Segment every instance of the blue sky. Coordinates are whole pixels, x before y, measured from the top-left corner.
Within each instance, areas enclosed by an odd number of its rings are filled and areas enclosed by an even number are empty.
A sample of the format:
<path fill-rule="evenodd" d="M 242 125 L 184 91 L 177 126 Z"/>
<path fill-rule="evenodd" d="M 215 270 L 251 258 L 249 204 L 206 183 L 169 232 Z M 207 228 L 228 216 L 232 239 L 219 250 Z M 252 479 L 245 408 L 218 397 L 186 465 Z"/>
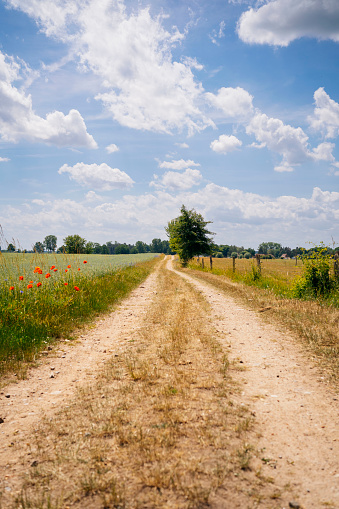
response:
<path fill-rule="evenodd" d="M 339 133 L 339 3 L 335 0 L 230 0 L 146 1 L 100 0 L 0 0 L 0 223 L 7 241 L 28 249 L 47 235 L 56 235 L 60 246 L 65 236 L 77 233 L 91 241 L 150 242 L 154 237 L 166 238 L 164 228 L 169 220 L 178 215 L 182 204 L 195 209 L 211 222 L 217 243 L 257 247 L 261 242 L 272 241 L 293 247 L 322 242 L 339 244 L 339 150 L 337 140 Z"/>

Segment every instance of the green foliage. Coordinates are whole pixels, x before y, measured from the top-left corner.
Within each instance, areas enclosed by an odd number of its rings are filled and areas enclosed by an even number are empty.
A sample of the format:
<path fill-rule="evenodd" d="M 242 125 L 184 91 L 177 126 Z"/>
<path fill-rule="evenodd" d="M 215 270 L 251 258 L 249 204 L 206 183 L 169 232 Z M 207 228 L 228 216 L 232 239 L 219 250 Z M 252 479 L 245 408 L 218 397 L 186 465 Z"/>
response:
<path fill-rule="evenodd" d="M 44 247 L 43 243 L 39 242 L 36 242 L 33 248 L 34 252 L 39 253 L 43 253 L 44 251 Z"/>
<path fill-rule="evenodd" d="M 8 252 L 15 252 L 15 246 L 11 243 L 9 243 L 7 249 Z"/>
<path fill-rule="evenodd" d="M 105 311 L 144 279 L 152 269 L 154 256 L 149 254 L 105 257 L 93 255 L 86 256 L 41 254 L 41 255 L 16 254 L 0 254 L 0 373 L 12 366 L 18 361 L 32 359 L 37 351 L 56 338 L 62 336 L 66 337 L 82 323 L 99 313 Z M 136 264 L 135 263 L 146 259 L 150 261 Z M 121 260 L 122 268 L 115 264 Z M 39 263 L 39 267 L 32 268 Z"/>
<path fill-rule="evenodd" d="M 46 236 L 43 243 L 46 250 L 49 251 L 53 252 L 56 250 L 57 244 L 57 237 L 54 235 L 50 235 Z"/>
<path fill-rule="evenodd" d="M 293 293 L 296 298 L 309 298 L 328 297 L 331 292 L 338 286 L 338 283 L 330 272 L 332 260 L 332 256 L 324 245 L 320 245 L 307 254 L 306 253 L 302 255 L 303 267 L 303 275 L 295 280 L 293 287 Z"/>
<path fill-rule="evenodd" d="M 211 254 L 214 247 L 212 240 L 209 236 L 214 234 L 206 229 L 206 225 L 210 223 L 205 221 L 201 214 L 197 213 L 194 209 L 189 210 L 183 205 L 181 208 L 181 215 L 169 222 L 167 227 L 165 229 L 169 238 L 169 245 L 172 250 L 177 253 L 183 266 L 187 266 L 188 261 L 195 256 L 202 254 Z"/>
<path fill-rule="evenodd" d="M 78 254 L 85 253 L 86 251 L 86 240 L 78 235 L 74 235 L 70 235 L 66 237 L 63 241 L 66 249 L 66 253 L 71 254 Z"/>

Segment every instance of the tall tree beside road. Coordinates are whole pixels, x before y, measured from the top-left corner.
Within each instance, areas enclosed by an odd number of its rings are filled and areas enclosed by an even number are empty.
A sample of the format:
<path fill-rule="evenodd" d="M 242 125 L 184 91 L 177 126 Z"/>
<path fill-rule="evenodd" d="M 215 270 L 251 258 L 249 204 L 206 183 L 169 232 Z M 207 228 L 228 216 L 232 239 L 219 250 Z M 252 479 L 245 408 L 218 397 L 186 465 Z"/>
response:
<path fill-rule="evenodd" d="M 186 266 L 189 260 L 198 255 L 203 254 L 207 255 L 212 253 L 213 249 L 213 241 L 210 237 L 213 233 L 206 229 L 206 227 L 211 221 L 205 221 L 201 214 L 197 213 L 194 209 L 189 210 L 183 205 L 181 209 L 181 215 L 178 217 L 170 221 L 165 229 L 169 239 L 170 248 L 179 255 L 180 260 L 183 266 Z"/>

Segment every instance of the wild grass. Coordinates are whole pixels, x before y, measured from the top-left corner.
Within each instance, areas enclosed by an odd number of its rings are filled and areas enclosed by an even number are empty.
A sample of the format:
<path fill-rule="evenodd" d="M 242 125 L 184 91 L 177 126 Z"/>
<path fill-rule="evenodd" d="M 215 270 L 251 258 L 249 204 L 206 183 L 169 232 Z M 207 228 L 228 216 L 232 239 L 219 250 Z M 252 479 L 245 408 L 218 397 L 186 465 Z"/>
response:
<path fill-rule="evenodd" d="M 282 507 L 268 499 L 270 491 L 257 476 L 251 465 L 251 458 L 257 454 L 250 442 L 253 419 L 249 410 L 241 405 L 237 386 L 231 377 L 232 369 L 222 348 L 209 324 L 209 308 L 201 296 L 178 276 L 160 268 L 157 295 L 142 327 L 134 332 L 127 347 L 116 352 L 95 384 L 82 389 L 75 400 L 51 419 L 43 421 L 32 437 L 30 455 L 37 465 L 28 472 L 19 494 L 9 507 L 19 509 L 34 507 L 34 500 L 43 501 L 43 493 L 48 494 L 50 504 L 41 507 L 71 507 L 77 509 L 86 507 L 140 509 L 152 508 L 255 507 L 255 497 L 261 496 L 262 507 Z"/>
<path fill-rule="evenodd" d="M 261 268 L 260 273 L 255 259 L 235 259 L 235 271 L 233 271 L 233 258 L 213 258 L 213 268 L 211 271 L 209 258 L 204 258 L 204 270 L 202 267 L 201 257 L 199 262 L 192 260 L 189 267 L 195 270 L 201 270 L 215 274 L 225 276 L 235 282 L 242 283 L 264 289 L 269 289 L 277 295 L 288 298 L 292 298 L 293 294 L 293 282 L 296 277 L 300 277 L 303 272 L 303 266 L 301 261 L 290 260 L 264 259 L 260 260 Z"/>
<path fill-rule="evenodd" d="M 192 269 L 223 276 L 237 283 L 241 283 L 268 291 L 276 296 L 289 299 L 302 298 L 305 300 L 312 300 L 316 297 L 325 304 L 339 308 L 339 289 L 338 284 L 332 291 L 322 295 L 316 292 L 302 292 L 303 287 L 307 281 L 306 273 L 308 260 L 306 258 L 304 262 L 300 259 L 296 260 L 266 259 L 260 259 L 260 269 L 255 259 L 235 259 L 235 270 L 233 270 L 233 258 L 213 258 L 213 269 L 210 268 L 210 262 L 209 258 L 200 259 L 193 259 L 188 266 Z M 329 275 L 333 277 L 333 271 L 334 261 L 329 259 L 328 263 L 329 271 Z"/>
<path fill-rule="evenodd" d="M 200 270 L 193 269 L 196 265 L 191 264 L 191 269 L 177 269 L 182 270 L 189 270 L 189 274 L 202 279 L 237 298 L 244 300 L 248 306 L 253 308 L 262 313 L 263 319 L 286 326 L 294 336 L 299 338 L 306 347 L 332 384 L 338 384 L 339 362 L 339 310 L 337 306 L 331 305 L 331 301 L 320 298 L 307 300 L 292 298 L 287 289 L 294 279 L 292 274 L 290 278 L 291 263 L 275 260 L 263 260 L 264 271 L 273 271 L 276 267 L 276 275 L 272 274 L 272 279 L 278 281 L 279 291 L 277 291 L 275 286 L 270 284 L 265 287 L 247 284 L 245 269 L 241 277 L 229 277 L 229 266 L 227 270 L 219 268 L 217 260 L 215 272 L 216 271 L 221 271 L 217 274 L 213 273 L 208 269 Z M 238 260 L 243 262 L 243 268 L 249 269 L 248 260 Z"/>
<path fill-rule="evenodd" d="M 112 269 L 111 265 L 98 267 L 96 259 L 89 255 L 85 257 L 71 256 L 67 258 L 63 255 L 41 256 L 37 259 L 24 253 L 0 257 L 3 282 L 0 286 L 0 374 L 16 368 L 19 362 L 33 360 L 38 352 L 49 343 L 62 336 L 67 338 L 83 323 L 108 309 L 144 280 L 153 268 L 156 261 L 152 260 L 141 263 L 130 265 L 131 261 L 125 256 L 125 267 Z M 54 263 L 50 265 L 52 259 Z"/>

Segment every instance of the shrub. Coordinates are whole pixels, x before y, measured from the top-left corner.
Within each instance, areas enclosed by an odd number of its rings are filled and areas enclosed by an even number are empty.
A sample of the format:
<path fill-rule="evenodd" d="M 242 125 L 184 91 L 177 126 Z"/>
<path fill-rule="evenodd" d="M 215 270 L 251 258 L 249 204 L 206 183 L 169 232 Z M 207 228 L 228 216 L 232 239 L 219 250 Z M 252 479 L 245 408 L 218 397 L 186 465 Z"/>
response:
<path fill-rule="evenodd" d="M 332 290 L 333 290 L 337 287 L 337 283 L 330 273 L 330 268 L 332 257 L 328 252 L 326 247 L 322 245 L 318 246 L 310 253 L 302 255 L 303 269 L 303 275 L 295 280 L 293 287 L 293 293 L 296 298 L 307 298 L 328 297 Z"/>

